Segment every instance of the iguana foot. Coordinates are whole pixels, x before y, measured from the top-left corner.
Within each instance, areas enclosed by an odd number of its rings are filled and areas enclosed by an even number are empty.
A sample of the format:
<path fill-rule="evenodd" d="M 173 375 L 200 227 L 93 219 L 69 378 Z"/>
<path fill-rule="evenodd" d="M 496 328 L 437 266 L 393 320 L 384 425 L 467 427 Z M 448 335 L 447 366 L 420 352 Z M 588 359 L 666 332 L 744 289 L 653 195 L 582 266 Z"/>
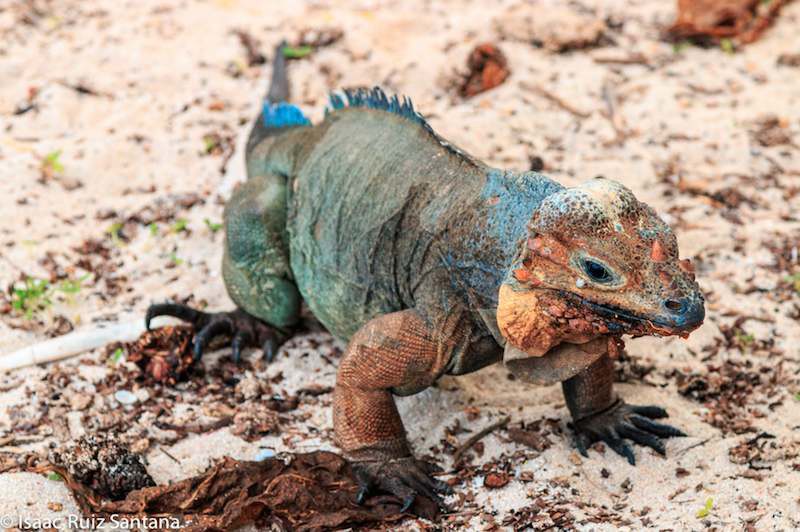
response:
<path fill-rule="evenodd" d="M 208 313 L 194 309 L 186 305 L 169 303 L 152 305 L 148 308 L 145 319 L 146 328 L 150 330 L 150 323 L 153 318 L 164 315 L 175 317 L 192 324 L 197 332 L 193 340 L 194 358 L 197 362 L 202 356 L 204 350 L 214 338 L 222 335 L 231 337 L 232 357 L 237 364 L 240 360 L 242 348 L 253 346 L 262 348 L 269 363 L 273 360 L 278 348 L 289 336 L 286 332 L 269 325 L 261 320 L 239 309 L 229 312 Z"/>
<path fill-rule="evenodd" d="M 622 438 L 629 439 L 636 443 L 650 447 L 660 454 L 665 456 L 665 447 L 660 438 L 687 436 L 684 432 L 672 426 L 652 421 L 656 419 L 668 417 L 667 413 L 663 408 L 655 406 L 642 406 L 628 405 L 619 399 L 615 404 L 603 411 L 573 422 L 573 427 L 576 432 L 576 447 L 583 456 L 588 456 L 587 449 L 594 442 L 603 441 L 613 450 L 622 457 L 626 458 L 631 465 L 635 465 L 635 457 L 632 449 Z"/>
<path fill-rule="evenodd" d="M 452 494 L 452 489 L 447 483 L 433 478 L 431 474 L 440 471 L 438 467 L 428 462 L 410 457 L 383 460 L 353 461 L 352 465 L 359 487 L 356 502 L 360 504 L 364 501 L 369 493 L 376 489 L 389 493 L 399 498 L 403 501 L 401 512 L 409 511 L 417 495 L 422 495 L 430 499 L 443 509 L 447 508 L 440 494 Z"/>

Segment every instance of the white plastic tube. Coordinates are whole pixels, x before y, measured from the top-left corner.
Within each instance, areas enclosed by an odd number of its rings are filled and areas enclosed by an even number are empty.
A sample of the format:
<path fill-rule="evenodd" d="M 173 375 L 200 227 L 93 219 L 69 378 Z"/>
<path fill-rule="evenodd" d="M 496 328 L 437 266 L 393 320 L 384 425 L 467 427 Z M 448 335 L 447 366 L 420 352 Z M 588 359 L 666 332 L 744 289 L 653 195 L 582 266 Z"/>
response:
<path fill-rule="evenodd" d="M 5 372 L 28 366 L 62 360 L 103 346 L 113 342 L 129 342 L 138 338 L 145 330 L 144 319 L 140 318 L 129 322 L 100 325 L 71 332 L 65 335 L 34 344 L 4 355 L 0 355 L 0 372 Z M 177 319 L 163 316 L 154 318 L 151 323 L 152 328 L 179 323 Z"/>

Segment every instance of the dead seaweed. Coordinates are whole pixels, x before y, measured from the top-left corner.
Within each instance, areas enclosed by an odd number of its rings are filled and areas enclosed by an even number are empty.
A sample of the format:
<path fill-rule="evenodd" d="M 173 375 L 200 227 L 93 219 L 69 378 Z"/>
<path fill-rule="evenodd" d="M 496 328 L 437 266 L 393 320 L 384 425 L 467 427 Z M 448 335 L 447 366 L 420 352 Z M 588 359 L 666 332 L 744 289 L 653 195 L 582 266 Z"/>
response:
<path fill-rule="evenodd" d="M 357 485 L 348 461 L 333 453 L 320 451 L 304 454 L 287 454 L 258 462 L 240 461 L 225 457 L 201 475 L 166 485 L 147 487 L 130 492 L 124 500 L 108 501 L 92 488 L 81 483 L 65 469 L 58 470 L 64 477 L 82 511 L 88 515 L 106 515 L 115 514 L 119 517 L 132 517 L 182 516 L 185 531 L 227 531 L 253 522 L 262 530 L 274 526 L 286 530 L 321 530 L 387 523 L 396 523 L 411 515 L 399 512 L 403 501 L 393 496 L 372 496 L 361 505 L 355 503 Z M 416 515 L 433 520 L 439 516 L 436 504 L 420 496 L 411 509 Z"/>

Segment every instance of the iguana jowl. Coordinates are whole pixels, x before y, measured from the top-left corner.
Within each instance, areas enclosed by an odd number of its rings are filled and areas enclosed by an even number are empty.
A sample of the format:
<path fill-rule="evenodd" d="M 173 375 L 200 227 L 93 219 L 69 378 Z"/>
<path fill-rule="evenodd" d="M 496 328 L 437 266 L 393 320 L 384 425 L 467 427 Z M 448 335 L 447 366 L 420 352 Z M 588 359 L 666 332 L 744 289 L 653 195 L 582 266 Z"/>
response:
<path fill-rule="evenodd" d="M 223 274 L 228 293 L 239 308 L 232 312 L 206 313 L 175 304 L 152 305 L 146 319 L 165 314 L 191 321 L 197 328 L 194 353 L 199 357 L 212 336 L 230 335 L 235 359 L 244 345 L 262 345 L 269 359 L 297 324 L 302 300 L 330 333 L 349 342 L 338 371 L 333 409 L 336 441 L 353 462 L 362 486 L 361 497 L 373 486 L 399 495 L 409 506 L 418 492 L 433 498 L 448 486 L 431 478 L 429 465 L 413 457 L 392 395 L 414 394 L 433 384 L 442 374 L 462 375 L 504 359 L 510 370 L 532 382 L 562 381 L 580 452 L 599 439 L 634 464 L 634 454 L 625 439 L 665 452 L 661 437 L 683 435 L 679 430 L 652 420 L 667 416 L 661 407 L 627 405 L 614 394 L 612 360 L 622 334 L 686 335 L 704 321 L 704 302 L 688 261 L 679 261 L 675 235 L 656 214 L 619 183 L 599 178 L 569 189 L 538 173 L 501 171 L 482 164 L 438 137 L 407 99 L 389 98 L 379 89 L 349 91 L 331 98 L 332 109 L 321 124 L 313 125 L 290 103 L 284 61 L 278 53 L 266 105 L 251 134 L 246 153 L 248 180 L 235 190 L 225 209 L 226 235 Z"/>

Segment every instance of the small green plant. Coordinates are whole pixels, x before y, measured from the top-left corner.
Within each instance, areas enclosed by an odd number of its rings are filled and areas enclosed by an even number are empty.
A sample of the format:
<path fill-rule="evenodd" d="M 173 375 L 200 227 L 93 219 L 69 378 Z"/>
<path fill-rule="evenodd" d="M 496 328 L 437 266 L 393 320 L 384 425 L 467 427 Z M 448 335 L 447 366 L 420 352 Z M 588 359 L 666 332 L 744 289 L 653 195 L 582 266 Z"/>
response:
<path fill-rule="evenodd" d="M 183 259 L 179 258 L 175 252 L 172 252 L 169 257 L 171 265 L 177 266 L 181 265 L 184 261 Z"/>
<path fill-rule="evenodd" d="M 172 232 L 175 233 L 183 232 L 187 230 L 188 220 L 184 219 L 185 218 L 180 218 L 175 221 L 172 226 L 171 229 Z"/>
<path fill-rule="evenodd" d="M 120 363 L 123 359 L 125 354 L 123 349 L 119 346 L 112 354 L 110 358 L 111 359 L 112 363 L 116 364 Z"/>
<path fill-rule="evenodd" d="M 688 40 L 683 40 L 673 43 L 673 46 L 672 44 L 673 53 L 678 54 L 682 53 L 685 49 L 692 45 L 691 44 Z"/>
<path fill-rule="evenodd" d="M 158 225 L 154 222 L 153 222 L 148 225 L 148 228 L 150 236 L 154 237 L 158 235 L 159 229 Z"/>
<path fill-rule="evenodd" d="M 40 169 L 44 179 L 50 178 L 54 175 L 63 173 L 64 169 L 63 164 L 60 162 L 61 150 L 56 150 L 45 155 L 41 162 Z"/>
<path fill-rule="evenodd" d="M 285 58 L 290 59 L 299 59 L 305 57 L 309 55 L 313 52 L 313 47 L 307 45 L 294 47 L 290 46 L 285 46 L 282 48 L 282 52 Z"/>
<path fill-rule="evenodd" d="M 21 286 L 14 286 L 12 290 L 12 308 L 23 315 L 28 319 L 32 318 L 35 313 L 48 307 L 52 304 L 50 287 L 50 283 L 46 280 L 30 277 L 26 277 Z"/>
<path fill-rule="evenodd" d="M 790 284 L 794 291 L 800 293 L 800 272 L 796 272 L 785 279 Z"/>
<path fill-rule="evenodd" d="M 747 333 L 743 330 L 737 329 L 735 335 L 737 342 L 744 347 L 749 347 L 755 342 L 755 338 L 753 334 Z"/>
<path fill-rule="evenodd" d="M 86 274 L 76 279 L 65 279 L 54 285 L 47 280 L 28 276 L 24 280 L 12 287 L 12 298 L 11 302 L 12 308 L 27 319 L 31 319 L 37 313 L 53 305 L 53 296 L 57 293 L 63 294 L 68 301 L 72 301 L 72 297 L 82 289 L 84 283 L 90 274 Z"/>
<path fill-rule="evenodd" d="M 735 46 L 732 40 L 728 38 L 724 38 L 720 40 L 720 47 L 722 51 L 728 54 L 735 54 Z"/>
<path fill-rule="evenodd" d="M 107 230 L 107 232 L 110 236 L 114 245 L 120 245 L 122 241 L 121 236 L 121 232 L 123 228 L 124 224 L 121 222 L 114 222 Z"/>
<path fill-rule="evenodd" d="M 86 274 L 81 277 L 77 279 L 66 279 L 61 281 L 55 288 L 57 290 L 65 294 L 77 294 L 81 289 L 84 281 L 89 278 L 89 274 Z"/>
<path fill-rule="evenodd" d="M 794 394 L 794 399 L 799 402 L 800 402 L 800 392 L 798 392 Z"/>
<path fill-rule="evenodd" d="M 205 224 L 212 233 L 215 233 L 224 227 L 222 223 L 213 222 L 211 221 L 207 218 L 205 218 L 204 221 Z"/>
<path fill-rule="evenodd" d="M 696 515 L 700 519 L 708 517 L 710 513 L 713 508 L 713 499 L 709 497 L 706 499 L 704 507 L 699 510 Z"/>
<path fill-rule="evenodd" d="M 62 476 L 59 473 L 55 472 L 49 472 L 46 478 L 49 480 L 62 482 L 64 480 Z"/>
<path fill-rule="evenodd" d="M 221 152 L 222 148 L 222 139 L 218 134 L 212 133 L 210 134 L 204 135 L 203 139 L 204 147 L 204 154 L 213 154 Z"/>

